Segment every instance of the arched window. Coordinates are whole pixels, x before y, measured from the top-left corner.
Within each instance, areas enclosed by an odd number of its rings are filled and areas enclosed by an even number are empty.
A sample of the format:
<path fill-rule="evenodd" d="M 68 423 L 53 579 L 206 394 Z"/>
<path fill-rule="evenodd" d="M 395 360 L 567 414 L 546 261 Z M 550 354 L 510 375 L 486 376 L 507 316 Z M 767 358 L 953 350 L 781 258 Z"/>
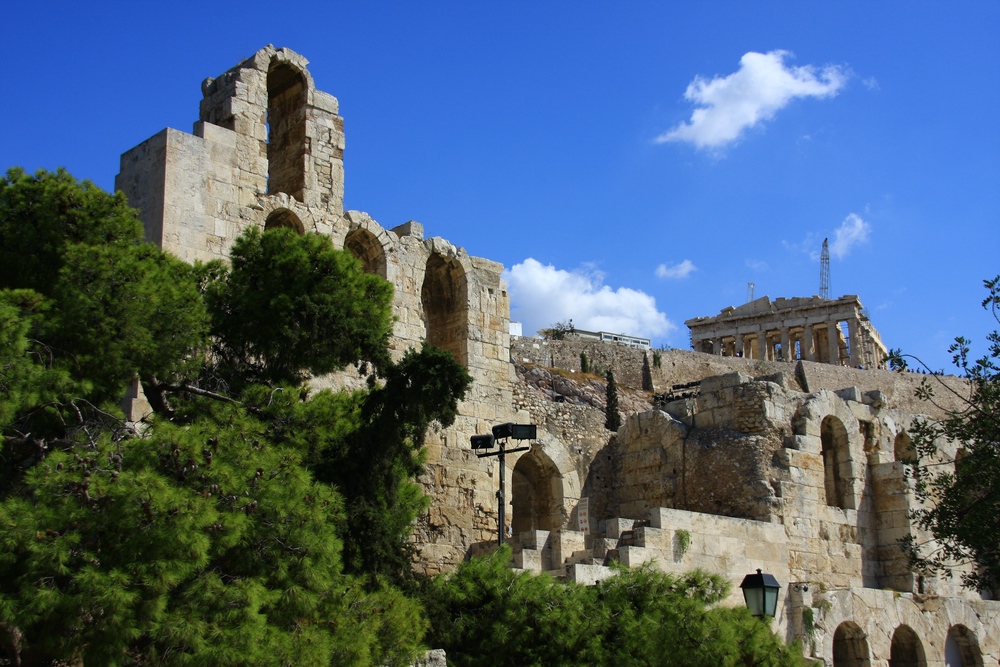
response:
<path fill-rule="evenodd" d="M 467 278 L 461 265 L 456 259 L 447 259 L 435 252 L 428 261 L 422 287 L 421 296 L 426 329 L 426 340 L 437 347 L 450 351 L 461 364 L 468 364 L 468 311 Z"/>
<path fill-rule="evenodd" d="M 833 642 L 833 667 L 870 667 L 869 651 L 866 636 L 859 626 L 852 622 L 844 622 L 838 626 L 835 632 Z"/>
<path fill-rule="evenodd" d="M 912 460 L 916 458 L 916 452 L 911 439 L 905 431 L 901 431 L 896 437 L 894 443 L 894 453 L 896 461 Z"/>
<path fill-rule="evenodd" d="M 512 485 L 511 496 L 512 516 L 511 523 L 513 535 L 533 530 L 555 530 L 560 528 L 562 512 L 559 488 L 559 474 L 555 465 L 541 452 L 533 450 L 519 459 L 512 472 Z"/>
<path fill-rule="evenodd" d="M 292 229 L 300 234 L 304 233 L 304 226 L 297 216 L 291 211 L 287 209 L 281 208 L 270 213 L 265 221 L 264 230 L 268 230 L 282 227 Z"/>
<path fill-rule="evenodd" d="M 268 98 L 267 113 L 267 149 L 268 171 L 267 194 L 284 193 L 302 202 L 305 183 L 306 129 L 306 108 L 307 84 L 304 76 L 298 69 L 288 63 L 275 60 L 271 63 L 266 82 Z"/>
<path fill-rule="evenodd" d="M 849 508 L 851 504 L 848 499 L 850 493 L 848 483 L 851 466 L 847 431 L 843 424 L 837 417 L 829 416 L 823 419 L 821 426 L 821 438 L 824 469 L 824 485 L 827 505 L 832 507 Z"/>
<path fill-rule="evenodd" d="M 345 239 L 344 247 L 363 264 L 365 272 L 386 278 L 386 258 L 384 249 L 374 234 L 362 228 L 358 228 L 351 231 Z"/>
<path fill-rule="evenodd" d="M 945 667 L 984 667 L 982 655 L 975 635 L 965 625 L 954 625 L 949 630 L 945 645 Z"/>
<path fill-rule="evenodd" d="M 889 667 L 927 667 L 926 659 L 922 644 L 915 631 L 907 625 L 901 625 L 895 631 L 892 638 L 889 663 Z"/>

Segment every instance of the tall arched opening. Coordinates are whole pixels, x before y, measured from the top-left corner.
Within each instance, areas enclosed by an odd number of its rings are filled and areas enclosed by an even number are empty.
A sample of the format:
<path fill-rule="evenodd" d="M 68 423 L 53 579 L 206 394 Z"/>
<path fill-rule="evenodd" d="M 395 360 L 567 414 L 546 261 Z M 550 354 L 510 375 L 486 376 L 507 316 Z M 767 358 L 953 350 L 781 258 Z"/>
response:
<path fill-rule="evenodd" d="M 978 642 L 974 634 L 965 625 L 954 625 L 949 630 L 945 645 L 945 667 L 983 667 L 984 664 Z"/>
<path fill-rule="evenodd" d="M 896 436 L 894 442 L 894 455 L 896 461 L 904 461 L 916 459 L 916 452 L 911 439 L 905 431 L 900 431 Z"/>
<path fill-rule="evenodd" d="M 512 472 L 511 505 L 511 531 L 514 536 L 533 530 L 555 530 L 560 527 L 562 515 L 562 498 L 560 476 L 555 464 L 546 456 L 538 450 L 534 450 L 519 458 Z"/>
<path fill-rule="evenodd" d="M 300 201 L 304 201 L 306 144 L 306 100 L 308 87 L 304 75 L 297 68 L 286 62 L 272 60 L 267 76 L 266 83 L 268 97 L 267 114 L 267 148 L 268 170 L 267 194 L 284 193 Z"/>
<path fill-rule="evenodd" d="M 852 504 L 849 500 L 850 494 L 848 480 L 850 476 L 851 462 L 847 431 L 840 419 L 833 416 L 828 416 L 821 422 L 821 435 L 822 453 L 824 468 L 824 485 L 827 505 L 833 507 L 850 508 Z"/>
<path fill-rule="evenodd" d="M 344 248 L 362 263 L 365 272 L 386 278 L 386 257 L 385 250 L 374 234 L 365 229 L 355 228 L 345 237 Z"/>
<path fill-rule="evenodd" d="M 839 625 L 835 632 L 833 642 L 833 667 L 871 667 L 869 649 L 866 636 L 860 627 L 852 622 L 844 622 Z"/>
<path fill-rule="evenodd" d="M 927 664 L 922 644 L 916 632 L 908 626 L 902 625 L 895 630 L 892 639 L 890 651 L 889 667 L 926 667 Z"/>
<path fill-rule="evenodd" d="M 455 258 L 446 258 L 435 252 L 428 261 L 421 292 L 421 297 L 426 329 L 426 340 L 437 347 L 450 351 L 460 363 L 467 364 L 468 334 L 468 297 L 467 278 L 461 265 Z"/>

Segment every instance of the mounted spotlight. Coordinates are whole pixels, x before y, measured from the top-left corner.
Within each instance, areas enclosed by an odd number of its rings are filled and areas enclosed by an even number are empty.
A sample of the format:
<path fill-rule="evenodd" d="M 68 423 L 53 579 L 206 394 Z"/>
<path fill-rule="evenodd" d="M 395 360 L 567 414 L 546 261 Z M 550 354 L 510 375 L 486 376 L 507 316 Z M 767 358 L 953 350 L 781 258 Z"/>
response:
<path fill-rule="evenodd" d="M 504 423 L 496 425 L 492 429 L 492 433 L 495 440 L 511 439 L 518 440 L 533 440 L 537 439 L 537 426 L 533 424 L 524 424 Z"/>
<path fill-rule="evenodd" d="M 493 447 L 495 440 L 494 436 L 490 434 L 485 434 L 483 435 L 475 435 L 471 437 L 471 446 L 473 450 L 485 449 L 489 449 Z"/>
<path fill-rule="evenodd" d="M 499 468 L 500 474 L 499 489 L 496 494 L 498 502 L 498 544 L 502 547 L 504 540 L 505 518 L 505 454 L 531 450 L 529 445 L 507 450 L 508 440 L 537 440 L 537 426 L 533 424 L 516 424 L 509 422 L 493 426 L 491 434 L 471 436 L 471 445 L 473 450 L 489 450 L 497 445 L 498 451 L 477 452 L 476 456 L 480 458 L 496 456 L 499 460 Z"/>

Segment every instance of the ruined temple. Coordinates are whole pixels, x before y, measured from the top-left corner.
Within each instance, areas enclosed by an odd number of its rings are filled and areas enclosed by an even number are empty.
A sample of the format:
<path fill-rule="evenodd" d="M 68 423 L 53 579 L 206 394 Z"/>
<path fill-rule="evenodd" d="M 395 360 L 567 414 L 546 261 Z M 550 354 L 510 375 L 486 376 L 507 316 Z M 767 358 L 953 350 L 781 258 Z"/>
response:
<path fill-rule="evenodd" d="M 336 97 L 316 90 L 302 55 L 269 46 L 215 78 L 204 80 L 199 116 L 190 133 L 167 128 L 123 155 L 116 185 L 140 211 L 147 239 L 187 261 L 226 258 L 235 238 L 247 227 L 283 227 L 325 234 L 394 286 L 392 351 L 397 357 L 426 340 L 452 352 L 475 379 L 454 426 L 427 433 L 428 466 L 421 481 L 433 502 L 413 530 L 422 571 L 441 572 L 496 543 L 496 491 L 502 474 L 508 484 L 514 566 L 588 583 L 610 575 L 609 561 L 681 571 L 702 567 L 737 582 L 758 567 L 776 576 L 783 586 L 775 629 L 788 640 L 801 639 L 805 653 L 826 665 L 986 665 L 1000 660 L 1000 606 L 993 591 L 962 591 L 954 580 L 926 577 L 910 570 L 896 540 L 916 532 L 907 512 L 918 505 L 903 464 L 915 420 L 942 416 L 941 408 L 914 398 L 917 378 L 878 370 L 886 351 L 856 297 L 760 300 L 690 322 L 694 351 L 659 351 L 598 340 L 547 341 L 509 336 L 509 301 L 499 263 L 470 255 L 443 238 L 425 236 L 423 224 L 412 221 L 386 228 L 361 211 L 343 211 L 345 126 Z M 502 422 L 537 423 L 538 439 L 529 450 L 508 456 L 504 468 L 471 452 L 469 438 Z M 581 351 L 594 367 L 615 370 L 625 422 L 615 434 L 604 429 L 603 379 L 579 368 Z M 322 386 L 343 386 L 351 378 L 336 375 L 312 381 Z M 960 395 L 965 388 L 958 378 L 942 377 Z M 954 446 L 942 442 L 945 458 L 959 456 Z"/>
<path fill-rule="evenodd" d="M 693 318 L 685 322 L 691 332 L 692 349 L 706 353 L 753 358 L 791 361 L 799 359 L 852 367 L 883 368 L 887 354 L 887 350 L 857 296 L 848 294 L 837 299 L 811 298 L 779 298 L 772 302 L 767 295 L 737 307 L 726 307 L 718 316 Z M 847 323 L 848 333 L 844 335 L 841 323 Z"/>

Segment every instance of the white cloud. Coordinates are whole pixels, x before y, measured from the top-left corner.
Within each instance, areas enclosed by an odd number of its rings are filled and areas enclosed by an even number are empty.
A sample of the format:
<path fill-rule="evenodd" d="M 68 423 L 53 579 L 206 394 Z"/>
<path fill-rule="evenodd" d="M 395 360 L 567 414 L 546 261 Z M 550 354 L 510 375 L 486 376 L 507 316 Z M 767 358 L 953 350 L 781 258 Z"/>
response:
<path fill-rule="evenodd" d="M 768 270 L 769 266 L 767 262 L 762 260 L 748 259 L 745 261 L 745 265 L 750 269 L 757 272 L 762 272 Z"/>
<path fill-rule="evenodd" d="M 661 278 L 678 279 L 685 278 L 698 268 L 688 259 L 685 259 L 681 262 L 674 265 L 660 264 L 655 271 L 656 276 Z"/>
<path fill-rule="evenodd" d="M 830 252 L 833 257 L 842 258 L 848 254 L 852 247 L 867 242 L 871 231 L 871 226 L 855 213 L 850 213 L 835 231 L 833 240 L 830 244 Z"/>
<path fill-rule="evenodd" d="M 571 319 L 578 329 L 624 333 L 650 338 L 666 335 L 677 327 L 656 306 L 655 299 L 644 292 L 623 287 L 614 290 L 603 283 L 603 274 L 595 270 L 569 271 L 558 269 L 551 265 L 543 265 L 531 257 L 503 272 L 512 302 L 512 318 L 521 322 L 525 333 L 529 335 L 556 322 L 566 322 Z"/>
<path fill-rule="evenodd" d="M 685 91 L 684 97 L 699 106 L 693 111 L 690 122 L 683 122 L 656 138 L 657 143 L 676 141 L 690 142 L 698 148 L 720 148 L 738 139 L 744 130 L 770 119 L 793 99 L 801 97 L 813 97 L 824 98 L 836 95 L 846 82 L 849 75 L 846 69 L 832 65 L 818 69 L 812 66 L 785 67 L 784 60 L 789 53 L 780 49 L 763 54 L 750 51 L 741 57 L 739 70 L 725 77 L 716 76 L 709 81 L 698 75 Z"/>

